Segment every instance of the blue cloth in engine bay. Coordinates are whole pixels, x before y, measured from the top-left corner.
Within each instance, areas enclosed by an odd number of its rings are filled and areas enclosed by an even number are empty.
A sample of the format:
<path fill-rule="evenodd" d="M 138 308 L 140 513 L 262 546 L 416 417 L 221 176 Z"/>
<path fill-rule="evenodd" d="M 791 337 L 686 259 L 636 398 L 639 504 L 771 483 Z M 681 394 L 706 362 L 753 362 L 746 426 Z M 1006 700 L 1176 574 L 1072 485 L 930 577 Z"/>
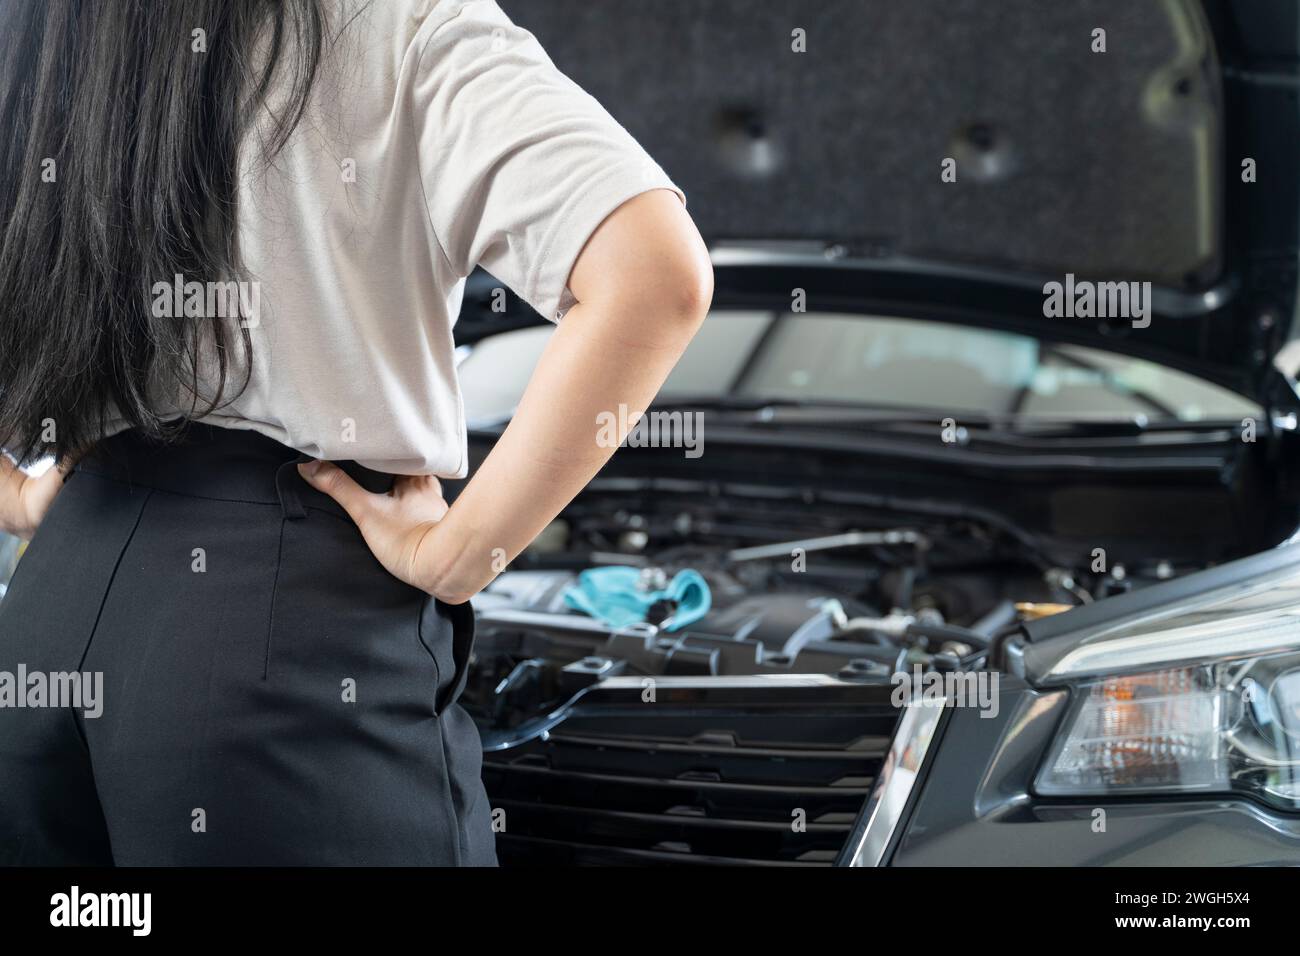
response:
<path fill-rule="evenodd" d="M 648 621 L 665 631 L 676 631 L 702 618 L 711 608 L 711 591 L 704 577 L 694 569 L 682 569 L 669 580 L 661 569 L 624 566 L 609 566 L 585 570 L 579 574 L 577 583 L 566 590 L 564 596 L 565 604 L 615 628 Z"/>

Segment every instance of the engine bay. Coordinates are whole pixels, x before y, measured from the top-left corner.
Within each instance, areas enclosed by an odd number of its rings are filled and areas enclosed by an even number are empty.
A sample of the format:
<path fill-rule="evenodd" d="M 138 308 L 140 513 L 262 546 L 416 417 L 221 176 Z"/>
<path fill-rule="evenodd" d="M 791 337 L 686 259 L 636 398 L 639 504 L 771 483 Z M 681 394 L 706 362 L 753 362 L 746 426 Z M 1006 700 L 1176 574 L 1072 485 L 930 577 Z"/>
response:
<path fill-rule="evenodd" d="M 512 566 L 475 599 L 477 637 L 463 704 L 477 720 L 486 740 L 510 739 L 512 730 L 564 705 L 585 689 L 608 677 L 687 676 L 739 677 L 770 674 L 825 674 L 844 680 L 881 681 L 903 669 L 969 670 L 995 662 L 998 643 L 1024 619 L 1061 612 L 1174 574 L 1166 562 L 1096 571 L 1051 560 L 1028 534 L 990 515 L 963 514 L 951 509 L 853 509 L 821 507 L 784 496 L 703 496 L 684 486 L 678 495 L 616 480 L 594 483 Z M 702 617 L 677 630 L 660 627 L 674 608 L 654 605 L 641 621 L 616 627 L 575 610 L 564 598 L 584 570 L 617 566 L 636 568 L 649 589 L 687 569 L 707 581 L 712 605 Z"/>

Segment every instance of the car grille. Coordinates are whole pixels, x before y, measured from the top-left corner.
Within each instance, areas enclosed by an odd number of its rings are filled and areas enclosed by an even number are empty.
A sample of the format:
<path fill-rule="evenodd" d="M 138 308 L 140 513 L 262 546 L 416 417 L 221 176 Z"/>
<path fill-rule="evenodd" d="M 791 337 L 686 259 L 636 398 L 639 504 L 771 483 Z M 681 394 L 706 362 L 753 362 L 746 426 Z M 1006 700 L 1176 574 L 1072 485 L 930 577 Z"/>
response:
<path fill-rule="evenodd" d="M 862 685 L 834 681 L 791 683 L 738 680 L 720 684 L 706 678 L 665 681 L 656 687 L 655 702 L 643 702 L 639 679 L 616 680 L 589 691 L 566 709 L 544 733 L 518 745 L 485 752 L 483 774 L 494 811 L 504 811 L 504 830 L 498 833 L 498 857 L 503 864 L 698 864 L 827 866 L 837 862 L 884 760 L 899 712 L 889 705 L 889 685 Z"/>

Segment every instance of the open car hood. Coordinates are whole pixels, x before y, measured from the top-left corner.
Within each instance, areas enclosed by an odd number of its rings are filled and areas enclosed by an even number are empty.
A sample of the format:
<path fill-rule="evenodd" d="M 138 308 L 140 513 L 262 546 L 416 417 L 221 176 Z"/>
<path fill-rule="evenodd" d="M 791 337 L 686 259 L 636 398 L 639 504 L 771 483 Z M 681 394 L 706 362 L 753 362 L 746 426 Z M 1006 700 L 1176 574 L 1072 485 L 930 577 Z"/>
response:
<path fill-rule="evenodd" d="M 1300 111 L 1296 99 L 1300 38 L 1296 5 L 1288 0 L 1238 4 L 1216 0 L 1088 0 L 1050 5 L 1037 0 L 823 0 L 815 5 L 782 0 L 498 0 L 515 21 L 535 33 L 557 64 L 613 113 L 684 188 L 695 220 L 712 247 L 796 242 L 803 253 L 863 267 L 867 294 L 886 306 L 901 288 L 922 298 L 937 281 L 945 298 L 992 296 L 955 320 L 1012 328 L 1146 356 L 1183 368 L 1275 406 L 1295 404 L 1294 383 L 1274 369 L 1273 358 L 1290 336 L 1296 293 Z M 1150 324 L 1044 313 L 1046 282 L 1151 282 Z M 458 338 L 466 342 L 524 319 L 481 310 L 472 284 Z M 718 283 L 725 297 L 756 274 L 752 264 Z M 877 277 L 889 294 L 869 295 Z"/>

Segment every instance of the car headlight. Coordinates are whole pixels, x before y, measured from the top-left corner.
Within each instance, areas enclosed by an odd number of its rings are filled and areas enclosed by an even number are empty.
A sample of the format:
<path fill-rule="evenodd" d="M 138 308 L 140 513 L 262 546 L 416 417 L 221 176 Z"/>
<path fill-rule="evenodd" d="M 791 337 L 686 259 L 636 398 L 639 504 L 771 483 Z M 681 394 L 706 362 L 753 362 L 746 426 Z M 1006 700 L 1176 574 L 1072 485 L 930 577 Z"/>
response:
<path fill-rule="evenodd" d="M 1228 662 L 1184 667 L 1085 682 L 1075 686 L 1072 709 L 1039 777 L 1037 791 L 1047 796 L 1182 791 L 1251 793 L 1282 809 L 1300 809 L 1300 654 L 1284 654 L 1243 662 Z"/>
<path fill-rule="evenodd" d="M 1049 670 L 1050 683 L 1066 684 L 1071 690 L 1071 705 L 1036 780 L 1036 791 L 1045 796 L 1130 795 L 1171 792 L 1248 794 L 1281 810 L 1300 810 L 1300 589 L 1300 573 L 1292 569 L 1269 579 L 1228 586 L 1089 635 Z"/>

